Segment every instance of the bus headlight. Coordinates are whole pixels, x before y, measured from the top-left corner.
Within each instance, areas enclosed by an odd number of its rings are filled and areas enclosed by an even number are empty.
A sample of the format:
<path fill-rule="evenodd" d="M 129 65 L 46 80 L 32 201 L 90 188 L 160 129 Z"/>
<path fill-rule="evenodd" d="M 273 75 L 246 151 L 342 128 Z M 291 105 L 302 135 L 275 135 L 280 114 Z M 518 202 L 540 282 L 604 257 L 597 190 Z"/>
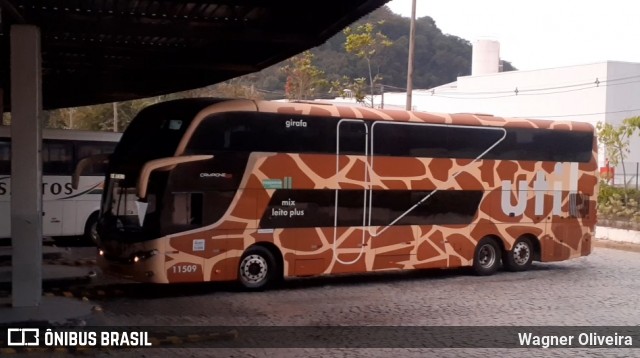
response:
<path fill-rule="evenodd" d="M 133 258 L 132 259 L 132 260 L 135 264 L 141 260 L 145 260 L 149 258 L 158 254 L 160 252 L 156 249 L 148 251 L 142 251 L 135 253 Z"/>

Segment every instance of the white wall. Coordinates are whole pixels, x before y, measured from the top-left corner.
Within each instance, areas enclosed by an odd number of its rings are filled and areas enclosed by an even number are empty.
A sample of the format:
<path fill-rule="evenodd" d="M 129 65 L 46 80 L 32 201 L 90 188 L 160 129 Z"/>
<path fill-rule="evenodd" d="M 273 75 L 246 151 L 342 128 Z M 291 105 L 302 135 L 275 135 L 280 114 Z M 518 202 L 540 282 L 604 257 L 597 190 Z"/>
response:
<path fill-rule="evenodd" d="M 616 124 L 629 116 L 640 115 L 640 64 L 608 61 L 599 63 L 528 71 L 516 71 L 485 75 L 459 77 L 455 87 L 447 85 L 430 90 L 416 90 L 413 94 L 413 110 L 447 113 L 483 113 L 506 117 L 522 117 L 555 120 L 567 120 L 588 122 L 595 126 L 596 122 L 607 121 Z M 406 93 L 386 93 L 385 98 L 385 108 L 396 107 L 404 108 Z M 628 160 L 630 162 L 640 162 L 640 138 L 634 138 Z M 600 150 L 599 160 L 602 166 L 605 156 L 604 151 Z M 615 80 L 635 76 L 626 80 Z"/>
<path fill-rule="evenodd" d="M 414 103 L 416 110 L 453 113 L 460 112 L 485 113 L 508 117 L 524 117 L 557 120 L 578 120 L 593 123 L 604 119 L 604 115 L 595 113 L 605 112 L 607 87 L 597 87 L 594 83 L 598 77 L 601 81 L 607 77 L 607 63 L 595 64 L 530 71 L 514 71 L 488 75 L 458 77 L 456 90 L 421 91 L 414 94 Z M 591 114 L 587 116 L 578 114 Z M 386 103 L 391 101 L 386 98 Z"/>
<path fill-rule="evenodd" d="M 640 63 L 609 62 L 608 75 L 609 82 L 607 82 L 607 95 L 606 99 L 608 112 L 605 117 L 608 123 L 617 124 L 621 123 L 626 118 L 640 115 Z M 630 139 L 630 152 L 625 160 L 627 172 L 627 180 L 634 188 L 636 182 L 637 162 L 640 162 L 640 135 L 636 134 Z M 622 185 L 622 171 L 620 165 L 616 170 L 616 184 Z"/>

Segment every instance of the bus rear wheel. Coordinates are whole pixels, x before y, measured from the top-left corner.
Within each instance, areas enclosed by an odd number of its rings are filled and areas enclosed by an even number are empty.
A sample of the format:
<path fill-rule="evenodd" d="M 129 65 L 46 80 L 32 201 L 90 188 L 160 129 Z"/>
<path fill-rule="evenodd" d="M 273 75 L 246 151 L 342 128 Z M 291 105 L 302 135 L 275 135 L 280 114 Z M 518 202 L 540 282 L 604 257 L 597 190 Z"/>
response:
<path fill-rule="evenodd" d="M 518 271 L 524 271 L 530 268 L 533 260 L 533 245 L 531 239 L 526 237 L 521 237 L 514 243 L 512 250 L 504 252 L 503 262 L 507 270 L 515 272 Z"/>
<path fill-rule="evenodd" d="M 500 247 L 494 238 L 486 237 L 479 241 L 476 247 L 473 263 L 473 269 L 476 274 L 480 276 L 485 276 L 494 274 L 500 266 Z"/>
<path fill-rule="evenodd" d="M 277 277 L 277 265 L 274 256 L 270 250 L 261 246 L 252 246 L 242 256 L 239 267 L 239 282 L 245 289 L 252 290 L 263 290 L 272 286 Z"/>

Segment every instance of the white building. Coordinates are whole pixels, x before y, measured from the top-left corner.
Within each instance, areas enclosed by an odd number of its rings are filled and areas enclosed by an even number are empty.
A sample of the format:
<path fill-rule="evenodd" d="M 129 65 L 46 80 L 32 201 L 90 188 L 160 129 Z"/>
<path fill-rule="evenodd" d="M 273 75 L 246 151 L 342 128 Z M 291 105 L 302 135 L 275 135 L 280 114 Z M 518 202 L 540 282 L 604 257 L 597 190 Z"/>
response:
<path fill-rule="evenodd" d="M 496 47 L 497 42 L 482 40 L 485 44 L 481 46 L 474 45 L 474 52 L 481 48 L 485 57 L 474 54 L 472 75 L 460 77 L 455 82 L 427 90 L 413 90 L 412 109 L 419 111 L 447 113 L 476 113 L 491 114 L 503 117 L 520 117 L 555 120 L 567 120 L 588 122 L 594 125 L 599 122 L 606 122 L 616 125 L 626 118 L 640 115 L 640 63 L 630 63 L 613 61 L 564 67 L 524 71 L 498 72 L 499 59 Z M 640 135 L 631 140 L 629 154 L 626 160 L 628 175 L 627 180 L 635 185 L 637 166 L 640 161 Z M 405 108 L 406 100 L 406 93 L 384 93 L 384 108 Z M 600 150 L 599 161 L 602 167 L 605 162 L 605 152 Z M 617 169 L 616 176 L 621 175 L 621 170 Z M 376 103 L 380 103 L 380 99 L 376 99 Z"/>

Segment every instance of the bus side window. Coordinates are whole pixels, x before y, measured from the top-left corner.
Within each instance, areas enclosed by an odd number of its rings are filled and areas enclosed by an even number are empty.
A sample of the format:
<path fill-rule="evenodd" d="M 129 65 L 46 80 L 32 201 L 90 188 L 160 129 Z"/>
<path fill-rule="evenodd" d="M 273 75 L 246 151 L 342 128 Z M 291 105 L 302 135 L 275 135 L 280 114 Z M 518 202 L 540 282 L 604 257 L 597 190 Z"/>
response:
<path fill-rule="evenodd" d="M 570 208 L 570 215 L 573 217 L 584 218 L 589 216 L 589 195 L 582 194 L 576 193 L 571 193 L 569 198 Z"/>
<path fill-rule="evenodd" d="M 44 141 L 42 154 L 43 168 L 43 174 L 48 175 L 70 175 L 73 171 L 73 145 L 69 142 Z"/>
<path fill-rule="evenodd" d="M 346 121 L 339 124 L 339 150 L 340 154 L 348 154 L 363 155 L 365 152 L 365 146 L 368 139 L 367 136 L 367 128 L 365 122 L 358 122 Z"/>
<path fill-rule="evenodd" d="M 230 126 L 225 132 L 224 150 L 243 151 L 252 151 L 254 145 L 255 147 L 255 141 L 259 139 L 259 136 L 254 136 L 255 132 L 246 126 L 241 124 L 236 124 L 238 125 Z"/>
<path fill-rule="evenodd" d="M 203 193 L 173 193 L 173 204 L 171 222 L 175 227 L 178 227 L 183 230 L 202 226 L 203 197 Z"/>
<path fill-rule="evenodd" d="M 3 138 L 0 142 L 0 175 L 10 175 L 11 166 L 10 161 L 11 157 L 10 146 L 10 142 Z"/>
<path fill-rule="evenodd" d="M 82 142 L 76 144 L 75 152 L 76 164 L 81 160 L 87 157 L 100 154 L 111 154 L 115 148 L 116 143 L 102 142 Z M 94 163 L 82 173 L 83 175 L 90 176 L 102 176 L 106 171 L 106 165 L 101 163 Z"/>

